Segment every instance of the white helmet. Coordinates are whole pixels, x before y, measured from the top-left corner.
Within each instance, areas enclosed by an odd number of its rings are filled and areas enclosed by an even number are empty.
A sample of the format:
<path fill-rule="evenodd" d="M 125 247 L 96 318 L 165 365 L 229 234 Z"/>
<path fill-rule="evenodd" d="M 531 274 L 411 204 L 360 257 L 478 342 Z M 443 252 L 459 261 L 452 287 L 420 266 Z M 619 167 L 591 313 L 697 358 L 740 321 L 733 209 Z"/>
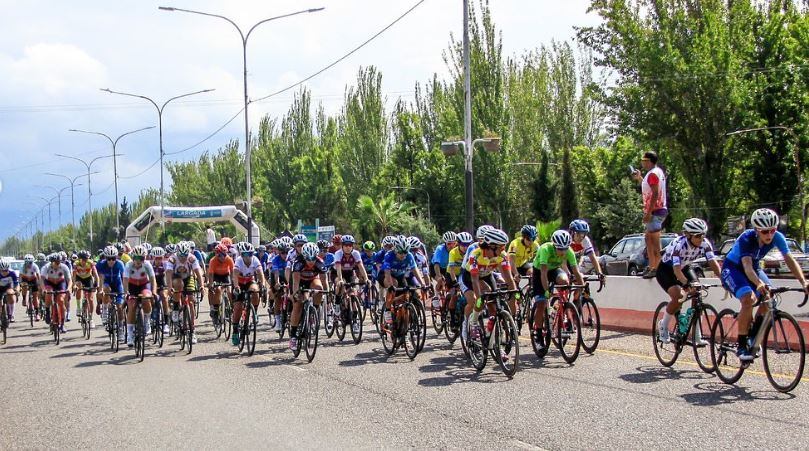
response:
<path fill-rule="evenodd" d="M 475 239 L 480 240 L 484 237 L 485 233 L 489 230 L 494 229 L 494 227 L 490 225 L 482 225 L 477 229 Z"/>
<path fill-rule="evenodd" d="M 461 232 L 457 234 L 457 238 L 458 242 L 464 245 L 468 245 L 472 243 L 473 239 L 470 233 L 466 232 Z"/>
<path fill-rule="evenodd" d="M 688 218 L 683 224 L 683 228 L 684 232 L 695 234 L 703 234 L 707 233 L 708 227 L 707 223 L 703 220 L 699 218 Z"/>
<path fill-rule="evenodd" d="M 34 256 L 31 254 L 26 254 L 24 257 L 24 262 L 26 263 L 30 263 L 34 262 Z"/>
<path fill-rule="evenodd" d="M 296 234 L 292 239 L 293 243 L 295 244 L 300 243 L 304 243 L 308 242 L 308 238 L 303 234 Z"/>
<path fill-rule="evenodd" d="M 445 243 L 454 242 L 457 240 L 457 236 L 455 232 L 451 231 L 446 231 L 442 236 L 442 241 Z"/>
<path fill-rule="evenodd" d="M 394 239 L 394 250 L 398 253 L 406 253 L 410 251 L 410 242 L 408 238 L 403 236 L 401 236 Z"/>
<path fill-rule="evenodd" d="M 395 243 L 395 238 L 389 235 L 387 236 L 385 236 L 381 241 L 381 246 L 385 247 L 383 246 L 394 245 Z"/>
<path fill-rule="evenodd" d="M 483 243 L 490 245 L 506 245 L 509 241 L 509 237 L 507 233 L 502 230 L 494 228 L 485 231 L 483 238 Z"/>
<path fill-rule="evenodd" d="M 407 238 L 407 239 L 410 249 L 411 250 L 415 250 L 422 247 L 422 244 L 419 238 L 415 236 L 411 236 Z"/>
<path fill-rule="evenodd" d="M 5 259 L 0 259 L 0 270 L 5 271 L 9 270 L 9 262 Z"/>
<path fill-rule="evenodd" d="M 118 255 L 118 251 L 116 247 L 112 246 L 106 246 L 103 251 L 103 256 L 106 258 L 110 258 L 117 257 Z"/>
<path fill-rule="evenodd" d="M 317 244 L 308 242 L 304 244 L 301 250 L 301 254 L 304 258 L 311 261 L 316 259 L 319 251 Z"/>
<path fill-rule="evenodd" d="M 555 248 L 560 249 L 568 249 L 572 242 L 572 238 L 570 234 L 565 230 L 556 230 L 552 235 L 551 240 Z"/>
<path fill-rule="evenodd" d="M 157 247 L 153 247 L 150 251 L 150 255 L 154 257 L 164 257 L 166 253 L 164 249 L 162 247 L 156 246 Z"/>
<path fill-rule="evenodd" d="M 751 222 L 754 228 L 761 229 L 769 229 L 776 228 L 779 222 L 779 217 L 774 211 L 770 209 L 763 208 L 755 210 L 751 216 Z"/>
<path fill-rule="evenodd" d="M 241 255 L 241 253 L 253 253 L 255 249 L 254 250 L 254 246 L 251 243 L 247 242 L 239 242 L 237 245 L 237 249 Z"/>
<path fill-rule="evenodd" d="M 183 241 L 176 245 L 176 253 L 180 256 L 188 256 L 191 250 L 190 246 L 187 242 Z"/>
<path fill-rule="evenodd" d="M 41 261 L 47 260 L 46 259 L 46 255 L 43 253 L 38 253 L 36 256 L 36 260 Z"/>
<path fill-rule="evenodd" d="M 133 257 L 146 257 L 148 254 L 148 252 L 143 245 L 138 245 L 132 250 L 131 255 Z"/>

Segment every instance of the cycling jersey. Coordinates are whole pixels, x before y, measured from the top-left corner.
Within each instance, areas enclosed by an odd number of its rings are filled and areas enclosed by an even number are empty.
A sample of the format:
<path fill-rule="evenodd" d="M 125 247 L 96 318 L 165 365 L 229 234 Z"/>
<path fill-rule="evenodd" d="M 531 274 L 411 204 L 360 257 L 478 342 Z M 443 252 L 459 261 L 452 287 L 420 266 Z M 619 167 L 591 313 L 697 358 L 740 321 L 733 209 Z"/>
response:
<path fill-rule="evenodd" d="M 262 266 L 259 260 L 256 256 L 252 256 L 250 262 L 246 263 L 243 257 L 238 258 L 234 264 L 234 268 L 236 272 L 239 285 L 244 285 L 252 283 L 256 278 L 256 272 L 262 272 Z"/>
<path fill-rule="evenodd" d="M 384 250 L 386 249 L 382 249 L 373 254 L 373 255 L 372 259 L 373 263 L 379 267 L 384 263 L 385 256 L 386 256 L 388 251 Z"/>
<path fill-rule="evenodd" d="M 464 255 L 461 250 L 459 246 L 454 248 L 449 252 L 448 261 L 448 267 L 460 267 L 463 261 L 463 257 Z"/>
<path fill-rule="evenodd" d="M 164 277 L 165 269 L 165 262 L 166 260 L 161 258 L 159 261 L 155 259 L 152 263 L 153 271 L 154 269 L 155 277 L 158 279 Z"/>
<path fill-rule="evenodd" d="M 362 262 L 365 268 L 367 275 L 373 279 L 376 275 L 376 267 L 374 263 L 374 253 L 369 254 L 365 252 L 362 252 L 361 255 Z"/>
<path fill-rule="evenodd" d="M 282 273 L 287 266 L 289 262 L 288 255 L 287 253 L 287 257 L 283 257 L 280 255 L 276 255 L 272 260 L 271 266 L 271 270 L 274 272 L 278 271 Z"/>
<path fill-rule="evenodd" d="M 585 236 L 580 243 L 573 241 L 570 247 L 574 252 L 577 258 L 584 256 L 588 256 L 594 252 L 593 246 L 589 237 Z"/>
<path fill-rule="evenodd" d="M 149 262 L 145 262 L 139 267 L 136 266 L 134 261 L 130 261 L 126 266 L 124 275 L 128 280 L 128 285 L 141 287 L 150 284 L 151 280 L 155 276 L 153 268 Z"/>
<path fill-rule="evenodd" d="M 697 259 L 703 256 L 708 260 L 715 260 L 712 245 L 705 237 L 699 247 L 692 246 L 686 236 L 681 236 L 671 242 L 663 251 L 662 263 L 673 266 L 685 266 L 691 263 Z"/>
<path fill-rule="evenodd" d="M 122 253 L 119 258 L 120 262 L 121 261 L 125 264 L 129 263 L 131 260 L 131 258 L 128 253 Z"/>
<path fill-rule="evenodd" d="M 92 269 L 94 265 L 89 259 L 85 261 L 80 260 L 76 261 L 75 266 L 74 264 L 73 270 L 75 274 L 78 278 L 82 278 L 84 279 L 88 278 L 92 276 Z"/>
<path fill-rule="evenodd" d="M 426 255 L 420 252 L 414 252 L 414 258 L 416 262 L 417 267 L 421 269 L 423 275 L 429 275 L 429 261 Z"/>
<path fill-rule="evenodd" d="M 468 246 L 465 253 L 464 253 L 462 262 L 461 266 L 463 267 L 467 266 L 468 261 L 469 257 L 473 251 L 479 247 L 479 242 L 474 242 Z"/>
<path fill-rule="evenodd" d="M 344 254 L 342 248 L 337 250 L 334 254 L 334 258 L 335 264 L 340 270 L 348 272 L 349 271 L 353 271 L 356 267 L 358 265 L 362 263 L 362 257 L 357 249 L 353 250 L 348 254 Z"/>
<path fill-rule="evenodd" d="M 398 278 L 402 276 L 409 275 L 416 269 L 416 263 L 412 254 L 408 252 L 403 259 L 399 259 L 395 251 L 390 251 L 386 253 L 381 269 L 383 271 L 390 271 L 391 275 Z"/>
<path fill-rule="evenodd" d="M 41 274 L 43 281 L 49 284 L 54 285 L 65 283 L 71 276 L 71 270 L 63 263 L 61 263 L 55 267 L 50 264 L 41 269 Z"/>
<path fill-rule="evenodd" d="M 258 258 L 261 265 L 264 271 L 268 271 L 270 268 L 272 257 L 269 253 L 265 252 L 261 253 L 260 251 L 256 256 Z"/>
<path fill-rule="evenodd" d="M 440 268 L 445 269 L 447 268 L 449 261 L 449 257 L 451 250 L 447 249 L 446 244 L 441 244 L 435 248 L 431 261 L 431 264 L 438 264 Z"/>
<path fill-rule="evenodd" d="M 125 269 L 124 263 L 120 260 L 116 260 L 113 266 L 111 268 L 106 260 L 101 260 L 96 266 L 96 270 L 100 277 L 103 277 L 104 285 L 112 287 L 118 287 L 122 286 L 122 282 Z"/>
<path fill-rule="evenodd" d="M 8 270 L 4 276 L 1 272 L 0 275 L 0 288 L 14 288 L 18 287 L 19 283 L 19 276 L 15 270 Z"/>
<path fill-rule="evenodd" d="M 515 266 L 521 267 L 530 262 L 532 262 L 539 246 L 534 240 L 527 246 L 523 243 L 523 238 L 520 237 L 512 240 L 508 247 L 508 254 L 514 256 Z"/>
<path fill-rule="evenodd" d="M 293 248 L 289 250 L 287 257 L 287 266 L 285 267 L 292 269 L 297 260 L 298 255 L 296 250 Z"/>
<path fill-rule="evenodd" d="M 293 272 L 298 273 L 301 281 L 312 281 L 321 274 L 327 273 L 327 269 L 321 259 L 319 258 L 312 262 L 307 262 L 302 256 L 298 256 L 294 262 L 293 267 Z"/>
<path fill-rule="evenodd" d="M 201 269 L 200 265 L 196 258 L 192 255 L 186 256 L 185 262 L 181 262 L 178 256 L 173 255 L 165 262 L 165 271 L 172 271 L 174 278 L 188 279 L 194 271 Z"/>
<path fill-rule="evenodd" d="M 757 234 L 754 229 L 749 229 L 744 232 L 738 237 L 731 250 L 725 257 L 725 264 L 729 263 L 739 268 L 743 268 L 741 261 L 743 257 L 751 257 L 753 260 L 753 268 L 759 268 L 760 261 L 771 249 L 776 248 L 784 255 L 790 254 L 784 235 L 780 232 L 776 231 L 770 244 L 759 246 Z"/>
<path fill-rule="evenodd" d="M 505 251 L 493 257 L 486 257 L 482 248 L 476 247 L 469 256 L 462 268 L 472 276 L 485 277 L 490 275 L 500 267 L 504 272 L 510 271 L 510 265 Z"/>
<path fill-rule="evenodd" d="M 36 280 L 36 279 L 40 274 L 40 268 L 34 263 L 25 263 L 20 274 L 23 281 L 31 282 Z"/>
<path fill-rule="evenodd" d="M 234 263 L 233 259 L 229 256 L 225 256 L 224 260 L 220 260 L 219 255 L 211 260 L 208 265 L 208 273 L 218 276 L 227 276 L 231 274 L 234 268 Z"/>
<path fill-rule="evenodd" d="M 204 257 L 201 251 L 200 251 L 196 249 L 192 251 L 192 253 L 199 263 L 200 262 L 204 262 Z"/>
<path fill-rule="evenodd" d="M 539 269 L 544 265 L 550 270 L 557 269 L 561 267 L 566 260 L 570 268 L 576 267 L 577 261 L 574 251 L 569 247 L 562 256 L 558 255 L 554 246 L 553 243 L 545 243 L 540 246 L 533 262 L 534 268 Z"/>
<path fill-rule="evenodd" d="M 331 269 L 335 264 L 335 257 L 333 253 L 326 253 L 323 257 L 323 263 L 326 268 L 327 269 Z"/>

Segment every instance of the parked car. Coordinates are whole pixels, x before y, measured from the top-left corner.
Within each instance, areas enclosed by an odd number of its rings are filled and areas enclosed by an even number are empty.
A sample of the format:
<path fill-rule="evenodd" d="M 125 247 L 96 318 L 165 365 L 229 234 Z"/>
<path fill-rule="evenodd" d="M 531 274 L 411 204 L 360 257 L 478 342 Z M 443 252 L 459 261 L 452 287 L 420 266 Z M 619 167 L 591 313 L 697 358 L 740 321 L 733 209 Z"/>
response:
<path fill-rule="evenodd" d="M 625 236 L 620 240 L 606 253 L 599 257 L 599 263 L 605 273 L 612 275 L 626 275 L 637 276 L 641 274 L 648 263 L 648 259 L 646 253 L 644 234 L 632 234 Z M 678 235 L 673 233 L 661 234 L 661 249 L 666 247 L 670 242 L 677 238 Z M 590 263 L 585 259 L 584 271 L 592 270 Z"/>
<path fill-rule="evenodd" d="M 791 273 L 780 251 L 774 248 L 761 260 L 761 265 L 766 274 L 776 277 L 792 277 Z M 804 273 L 809 275 L 809 256 L 801 249 L 796 240 L 787 237 L 786 242 L 791 254 L 796 260 Z M 723 242 L 715 252 L 721 266 L 725 257 L 730 251 L 735 243 L 735 239 L 730 239 Z M 698 258 L 694 263 L 698 269 L 696 270 L 698 277 L 704 277 L 704 273 L 709 269 L 705 258 Z"/>
<path fill-rule="evenodd" d="M 5 258 L 7 259 L 5 260 L 9 262 L 10 269 L 17 271 L 19 273 L 22 269 L 25 261 L 11 258 Z"/>

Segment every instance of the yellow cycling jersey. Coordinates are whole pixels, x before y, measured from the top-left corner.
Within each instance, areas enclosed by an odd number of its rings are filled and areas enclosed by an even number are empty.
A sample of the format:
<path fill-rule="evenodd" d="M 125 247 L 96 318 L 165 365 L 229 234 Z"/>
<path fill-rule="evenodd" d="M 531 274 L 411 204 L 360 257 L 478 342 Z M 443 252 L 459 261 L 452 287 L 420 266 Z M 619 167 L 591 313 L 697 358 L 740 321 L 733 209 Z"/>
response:
<path fill-rule="evenodd" d="M 83 265 L 81 260 L 77 260 L 73 265 L 73 270 L 77 277 L 82 278 L 87 278 L 92 276 L 92 271 L 94 264 L 89 258 Z"/>
<path fill-rule="evenodd" d="M 128 253 L 122 253 L 119 258 L 125 265 L 131 261 L 132 260 Z"/>
<path fill-rule="evenodd" d="M 456 246 L 449 252 L 448 267 L 457 266 L 461 266 L 463 260 L 464 254 L 460 250 L 459 246 Z"/>
<path fill-rule="evenodd" d="M 530 246 L 525 246 L 521 237 L 520 237 L 513 240 L 508 247 L 508 251 L 509 255 L 514 255 L 515 263 L 515 267 L 521 267 L 533 261 L 539 246 L 535 241 L 531 242 Z"/>
<path fill-rule="evenodd" d="M 489 258 L 484 255 L 484 250 L 478 247 L 472 251 L 463 267 L 464 270 L 468 272 L 473 276 L 487 276 L 501 267 L 503 271 L 510 271 L 510 266 L 509 261 L 505 252 L 502 252 L 497 256 Z"/>

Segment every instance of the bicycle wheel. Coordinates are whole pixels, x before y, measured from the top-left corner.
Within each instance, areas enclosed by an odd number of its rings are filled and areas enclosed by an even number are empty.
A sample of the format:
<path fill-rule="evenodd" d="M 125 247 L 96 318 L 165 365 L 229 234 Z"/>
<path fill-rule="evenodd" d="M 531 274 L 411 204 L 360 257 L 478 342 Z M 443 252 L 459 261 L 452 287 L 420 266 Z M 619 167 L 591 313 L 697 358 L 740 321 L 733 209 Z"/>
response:
<path fill-rule="evenodd" d="M 244 349 L 247 343 L 249 330 L 249 308 L 245 306 L 241 316 L 238 323 L 239 327 L 239 341 L 238 350 L 240 354 Z M 246 305 L 250 304 L 249 301 Z"/>
<path fill-rule="evenodd" d="M 488 355 L 488 351 L 484 332 L 485 328 L 485 324 L 483 324 L 483 313 L 478 318 L 479 325 L 481 332 L 479 338 L 473 338 L 471 328 L 472 328 L 471 324 L 467 324 L 467 335 L 466 346 L 468 354 L 474 368 L 479 372 L 485 368 Z"/>
<path fill-rule="evenodd" d="M 232 305 L 229 299 L 228 299 L 226 303 L 223 299 L 224 308 L 223 306 L 223 315 L 222 319 L 225 338 L 226 341 L 230 340 L 232 332 Z"/>
<path fill-rule="evenodd" d="M 6 316 L 6 306 L 3 304 L 0 308 L 1 312 L 0 313 L 0 329 L 2 337 L 2 342 L 1 344 L 5 345 L 7 341 L 7 330 L 8 320 Z"/>
<path fill-rule="evenodd" d="M 715 372 L 721 381 L 727 384 L 734 384 L 740 379 L 746 366 L 737 358 L 738 341 L 735 335 L 731 335 L 737 328 L 737 313 L 733 310 L 729 309 L 725 309 L 718 313 L 717 318 L 712 327 L 711 340 L 714 344 L 711 348 L 711 356 L 712 362 L 715 368 Z"/>
<path fill-rule="evenodd" d="M 436 334 L 440 336 L 443 332 L 445 327 L 444 319 L 447 317 L 444 314 L 444 308 L 442 307 L 443 303 L 441 299 L 437 293 L 431 300 L 432 309 L 431 307 L 431 314 L 432 324 Z M 440 305 L 436 308 L 436 304 Z"/>
<path fill-rule="evenodd" d="M 427 323 L 426 322 L 426 310 L 424 305 L 419 298 L 415 297 L 414 296 L 413 303 L 418 315 L 418 324 L 420 333 L 418 347 L 420 352 L 423 348 L 426 340 Z"/>
<path fill-rule="evenodd" d="M 31 305 L 32 302 L 29 298 L 29 307 L 27 311 L 29 318 L 30 327 L 32 328 L 34 327 L 34 323 L 35 313 L 33 308 Z"/>
<path fill-rule="evenodd" d="M 248 356 L 252 356 L 254 353 L 256 344 L 257 324 L 257 316 L 258 314 L 256 308 L 250 301 L 247 305 L 249 306 L 248 315 L 248 327 L 245 336 L 247 343 L 248 352 Z"/>
<path fill-rule="evenodd" d="M 371 304 L 369 315 L 377 333 L 380 334 L 380 326 L 379 321 L 380 317 L 377 304 L 375 302 Z"/>
<path fill-rule="evenodd" d="M 675 316 L 671 319 L 668 329 L 670 338 L 668 343 L 663 343 L 660 338 L 659 324 L 668 305 L 668 302 L 663 301 L 657 308 L 653 317 L 652 326 L 652 338 L 655 354 L 660 363 L 665 367 L 670 367 L 675 363 L 683 347 L 682 341 L 679 338 L 678 327 L 678 323 Z"/>
<path fill-rule="evenodd" d="M 354 344 L 359 344 L 361 340 L 363 331 L 363 320 L 364 316 L 361 302 L 359 298 L 355 296 L 351 296 L 350 300 L 351 314 L 351 333 Z"/>
<path fill-rule="evenodd" d="M 556 339 L 556 344 L 561 353 L 562 357 L 567 363 L 572 364 L 577 358 L 579 354 L 581 346 L 581 330 L 578 312 L 572 302 L 568 302 L 563 305 L 562 317 L 557 319 L 555 323 L 555 330 L 553 335 Z"/>
<path fill-rule="evenodd" d="M 307 306 L 305 319 L 306 323 L 306 354 L 308 362 L 311 363 L 315 356 L 317 348 L 318 342 L 319 321 L 317 309 L 311 304 Z"/>
<path fill-rule="evenodd" d="M 191 320 L 190 307 L 186 304 L 183 309 L 183 317 L 185 337 L 185 341 L 187 345 L 187 354 L 191 354 L 193 346 L 193 328 Z"/>
<path fill-rule="evenodd" d="M 62 318 L 59 314 L 59 310 L 54 299 L 52 306 L 51 325 L 53 333 L 53 338 L 56 346 L 60 344 L 60 330 Z"/>
<path fill-rule="evenodd" d="M 200 309 L 200 307 L 203 295 L 201 290 L 197 290 L 199 291 L 195 291 L 193 297 L 194 297 L 195 311 L 195 319 L 199 319 Z"/>
<path fill-rule="evenodd" d="M 501 311 L 498 314 L 493 332 L 494 344 L 494 357 L 497 362 L 506 376 L 511 377 L 516 373 L 519 362 L 519 341 L 518 343 L 519 332 L 516 323 L 510 313 L 506 311 Z"/>
<path fill-rule="evenodd" d="M 709 304 L 702 303 L 699 311 L 699 315 L 697 319 L 692 321 L 691 333 L 689 335 L 692 341 L 695 360 L 700 368 L 705 372 L 709 374 L 715 372 L 715 367 L 711 358 L 711 348 L 713 345 L 711 338 L 711 329 L 717 317 L 717 312 L 715 308 Z"/>
<path fill-rule="evenodd" d="M 219 302 L 221 303 L 217 305 L 216 308 L 218 320 L 214 325 L 214 330 L 216 335 L 216 339 L 220 338 L 224 331 L 224 322 L 223 318 L 224 316 L 222 304 L 222 301 Z M 223 292 L 223 298 L 225 295 Z"/>
<path fill-rule="evenodd" d="M 537 307 L 540 308 L 539 303 L 535 303 L 532 307 L 528 322 L 532 347 L 537 357 L 541 359 L 544 358 L 548 351 L 550 344 L 550 317 L 546 307 L 544 318 L 543 325 L 535 330 L 533 326 Z"/>
<path fill-rule="evenodd" d="M 412 304 L 406 304 L 401 321 L 402 323 L 399 332 L 404 334 L 404 347 L 405 353 L 410 360 L 414 359 L 420 351 L 419 345 L 421 336 L 421 328 L 417 321 L 418 317 L 417 307 Z"/>
<path fill-rule="evenodd" d="M 382 313 L 379 316 L 378 320 L 380 325 L 378 329 L 383 348 L 387 355 L 391 355 L 395 352 L 396 346 L 396 337 L 394 333 L 395 324 L 391 325 L 390 327 L 384 323 L 384 314 L 387 310 L 387 307 L 383 305 Z"/>
<path fill-rule="evenodd" d="M 107 324 L 109 335 L 110 343 L 110 347 L 113 352 L 118 352 L 119 346 L 119 338 L 118 336 L 119 330 L 118 326 L 117 309 L 112 303 L 108 307 L 108 313 Z"/>
<path fill-rule="evenodd" d="M 327 338 L 331 338 L 334 333 L 336 319 L 334 313 L 333 304 L 330 299 L 322 304 L 323 306 L 324 330 L 326 334 Z M 329 298 L 328 294 L 326 297 Z"/>
<path fill-rule="evenodd" d="M 786 393 L 794 389 L 799 383 L 803 373 L 806 352 L 804 338 L 798 323 L 788 312 L 776 311 L 772 321 L 766 325 L 765 340 L 762 344 L 763 350 L 763 361 L 764 369 L 768 379 L 773 387 L 780 392 Z"/>
<path fill-rule="evenodd" d="M 145 326 L 143 314 L 143 310 L 139 308 L 137 311 L 134 335 L 134 340 L 135 344 L 136 356 L 140 359 L 141 363 L 145 357 Z"/>
<path fill-rule="evenodd" d="M 281 327 L 278 333 L 280 339 L 283 339 L 289 325 L 289 313 L 287 309 L 282 306 L 287 305 L 291 305 L 291 300 L 284 299 L 282 303 L 281 314 Z"/>
<path fill-rule="evenodd" d="M 600 340 L 600 315 L 597 307 L 595 303 L 592 299 L 588 298 L 582 301 L 580 316 L 582 330 L 581 334 L 582 338 L 582 349 L 589 354 L 593 354 L 597 348 Z"/>
<path fill-rule="evenodd" d="M 346 304 L 345 299 L 341 300 L 340 310 L 339 314 L 334 313 L 334 325 L 336 332 L 337 337 L 340 342 L 344 340 L 346 332 L 346 323 L 345 318 L 348 313 L 347 311 L 348 307 Z"/>

